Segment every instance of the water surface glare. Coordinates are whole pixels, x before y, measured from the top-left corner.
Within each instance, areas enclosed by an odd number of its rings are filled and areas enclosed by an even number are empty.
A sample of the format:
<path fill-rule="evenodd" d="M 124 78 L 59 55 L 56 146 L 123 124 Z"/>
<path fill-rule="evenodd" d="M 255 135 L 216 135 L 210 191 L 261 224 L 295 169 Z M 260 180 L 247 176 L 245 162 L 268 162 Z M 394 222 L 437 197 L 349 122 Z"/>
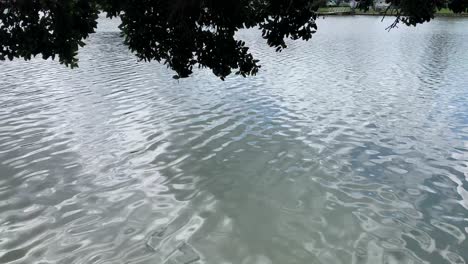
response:
<path fill-rule="evenodd" d="M 414 28 L 401 27 L 388 33 L 384 29 L 391 21 L 381 23 L 379 17 L 330 17 L 319 21 L 319 31 L 310 42 L 289 42 L 289 49 L 276 55 L 255 30 L 241 31 L 238 36 L 245 39 L 263 66 L 258 76 L 249 78 L 230 77 L 223 83 L 206 70 L 197 71 L 192 78 L 177 81 L 170 78 L 174 74 L 158 63 L 138 63 L 122 44 L 114 21 L 102 19 L 98 31 L 80 52 L 80 69 L 70 70 L 56 62 L 39 60 L 0 62 L 0 263 L 81 264 L 141 263 L 274 264 L 376 264 L 410 263 L 460 264 L 468 261 L 468 19 L 442 19 Z"/>

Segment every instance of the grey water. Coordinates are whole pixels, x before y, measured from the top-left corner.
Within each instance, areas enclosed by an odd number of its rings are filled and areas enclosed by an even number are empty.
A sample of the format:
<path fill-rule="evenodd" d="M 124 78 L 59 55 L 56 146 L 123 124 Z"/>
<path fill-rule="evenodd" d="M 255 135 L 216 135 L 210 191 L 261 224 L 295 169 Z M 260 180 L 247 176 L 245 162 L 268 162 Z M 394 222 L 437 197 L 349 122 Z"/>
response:
<path fill-rule="evenodd" d="M 197 70 L 192 78 L 176 80 L 163 64 L 138 62 L 124 45 L 116 28 L 119 21 L 101 19 L 97 33 L 93 34 L 79 54 L 80 68 L 72 70 L 52 61 L 41 60 L 0 62 L 0 263 L 82 264 L 118 263 L 299 264 L 468 263 L 468 19 L 441 19 L 413 28 L 402 26 L 389 32 L 384 29 L 392 22 L 378 17 L 327 17 L 318 21 L 319 29 L 311 41 L 288 41 L 289 48 L 279 53 L 268 47 L 257 30 L 240 31 L 237 38 L 244 39 L 263 66 L 257 76 L 246 78 L 233 76 L 222 82 L 207 70 Z"/>

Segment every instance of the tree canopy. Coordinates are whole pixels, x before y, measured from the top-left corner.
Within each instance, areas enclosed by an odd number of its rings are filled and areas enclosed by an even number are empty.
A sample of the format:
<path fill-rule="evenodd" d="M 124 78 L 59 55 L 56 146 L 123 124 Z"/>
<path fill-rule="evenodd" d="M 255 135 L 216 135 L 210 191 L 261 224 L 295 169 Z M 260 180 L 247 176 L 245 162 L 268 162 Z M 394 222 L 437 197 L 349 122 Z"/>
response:
<path fill-rule="evenodd" d="M 120 17 L 121 21 L 120 27 L 126 45 L 140 59 L 146 61 L 156 60 L 163 63 L 176 72 L 175 78 L 189 77 L 195 67 L 210 68 L 215 75 L 223 79 L 232 73 L 244 76 L 257 74 L 260 65 L 250 52 L 244 41 L 235 38 L 235 34 L 239 29 L 256 27 L 260 29 L 267 44 L 279 51 L 287 47 L 285 42 L 286 38 L 309 40 L 317 30 L 316 19 L 320 0 L 87 0 L 0 0 L 0 60 L 23 58 L 27 60 L 40 54 L 45 59 L 58 57 L 59 62 L 74 68 L 78 65 L 77 55 L 79 48 L 85 45 L 84 40 L 95 31 L 99 12 L 105 12 L 108 17 Z M 398 23 L 409 25 L 415 25 L 429 21 L 433 18 L 436 10 L 446 5 L 455 12 L 465 12 L 468 7 L 468 0 L 388 0 L 396 14 L 394 26 Z M 358 8 L 365 9 L 372 5 L 373 0 L 361 0 Z"/>

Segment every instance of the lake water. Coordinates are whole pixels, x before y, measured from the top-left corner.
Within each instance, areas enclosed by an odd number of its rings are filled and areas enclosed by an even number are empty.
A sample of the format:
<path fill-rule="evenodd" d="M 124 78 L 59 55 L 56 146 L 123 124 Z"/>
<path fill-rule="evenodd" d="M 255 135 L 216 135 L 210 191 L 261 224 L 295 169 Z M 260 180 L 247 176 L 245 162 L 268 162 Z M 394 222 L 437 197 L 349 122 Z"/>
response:
<path fill-rule="evenodd" d="M 101 19 L 99 30 L 80 52 L 80 68 L 72 71 L 54 61 L 0 62 L 0 263 L 82 264 L 139 263 L 279 264 L 388 263 L 468 263 L 468 19 L 442 19 L 414 28 L 401 27 L 390 32 L 385 31 L 391 20 L 381 22 L 379 17 L 329 17 L 319 21 L 319 31 L 310 42 L 290 42 L 287 50 L 277 55 L 254 30 L 240 32 L 263 65 L 258 75 L 250 78 L 231 77 L 222 83 L 207 70 L 197 71 L 192 78 L 176 81 L 165 66 L 155 63 L 138 63 L 122 44 L 114 21 Z"/>

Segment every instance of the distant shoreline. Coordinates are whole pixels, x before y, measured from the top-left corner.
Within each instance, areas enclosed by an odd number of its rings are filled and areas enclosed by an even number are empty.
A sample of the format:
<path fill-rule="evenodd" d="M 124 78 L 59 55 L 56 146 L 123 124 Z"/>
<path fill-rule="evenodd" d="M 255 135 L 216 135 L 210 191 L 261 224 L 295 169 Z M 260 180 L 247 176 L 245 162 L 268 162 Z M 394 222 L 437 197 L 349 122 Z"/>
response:
<path fill-rule="evenodd" d="M 433 15 L 436 17 L 452 17 L 457 18 L 462 17 L 466 18 L 468 17 L 468 13 L 456 14 L 441 14 L 437 13 Z M 366 16 L 384 16 L 384 14 L 366 13 L 356 13 L 354 14 L 344 14 L 347 15 Z M 394 16 L 396 15 L 390 14 L 385 15 L 388 16 Z"/>
<path fill-rule="evenodd" d="M 320 8 L 318 11 L 318 15 L 321 16 L 396 16 L 393 14 L 386 14 L 372 10 L 366 11 L 368 12 L 358 10 L 354 11 L 350 10 L 352 9 L 348 7 L 337 7 L 333 8 Z M 453 17 L 457 18 L 464 17 L 468 17 L 468 13 L 463 13 L 457 14 L 452 12 L 447 9 L 442 9 L 434 14 L 435 17 Z"/>
<path fill-rule="evenodd" d="M 368 13 L 370 14 L 362 13 L 321 13 L 321 12 L 317 14 L 320 16 L 379 16 L 383 17 L 384 15 L 385 14 L 380 14 Z M 436 14 L 433 16 L 438 17 L 443 17 L 462 18 L 468 18 L 468 14 Z M 396 15 L 388 14 L 384 16 L 391 17 Z"/>

